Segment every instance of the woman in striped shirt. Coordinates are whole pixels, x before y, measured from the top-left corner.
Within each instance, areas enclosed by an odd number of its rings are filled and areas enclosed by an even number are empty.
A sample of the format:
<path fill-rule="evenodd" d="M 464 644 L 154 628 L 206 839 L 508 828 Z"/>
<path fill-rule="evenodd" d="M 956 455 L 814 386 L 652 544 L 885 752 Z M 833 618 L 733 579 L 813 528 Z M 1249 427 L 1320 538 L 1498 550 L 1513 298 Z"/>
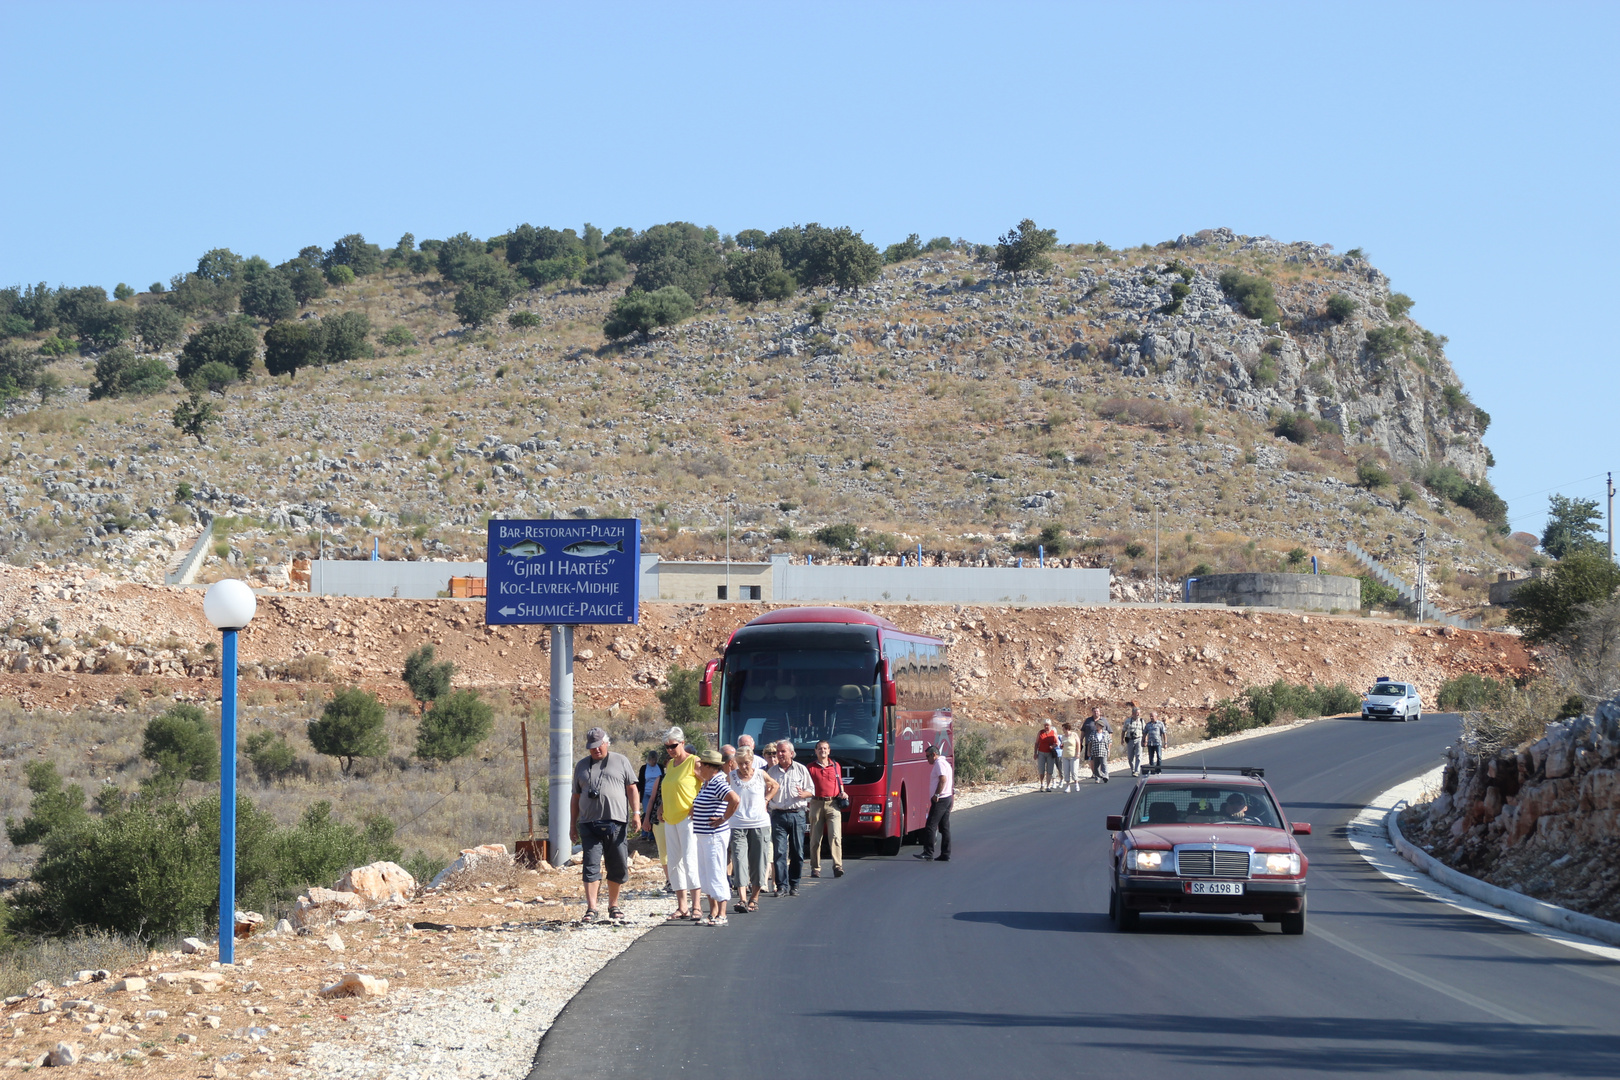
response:
<path fill-rule="evenodd" d="M 708 898 L 708 917 L 699 923 L 710 927 L 727 925 L 726 913 L 731 894 L 726 868 L 731 836 L 730 820 L 739 806 L 739 797 L 730 787 L 721 754 L 706 750 L 699 758 L 698 771 L 702 784 L 692 806 L 691 819 L 697 850 L 700 889 Z"/>

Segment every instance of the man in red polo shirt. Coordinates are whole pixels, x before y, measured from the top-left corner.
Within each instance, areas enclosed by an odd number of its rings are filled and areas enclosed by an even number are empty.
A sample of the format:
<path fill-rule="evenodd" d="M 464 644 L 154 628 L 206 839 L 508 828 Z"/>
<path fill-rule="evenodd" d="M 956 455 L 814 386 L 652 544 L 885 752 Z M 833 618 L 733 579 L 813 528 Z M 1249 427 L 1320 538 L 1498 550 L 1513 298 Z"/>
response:
<path fill-rule="evenodd" d="M 809 804 L 810 855 L 811 877 L 819 877 L 823 834 L 827 835 L 830 845 L 834 877 L 843 877 L 842 858 L 842 811 L 834 802 L 844 791 L 840 766 L 830 759 L 830 745 L 825 739 L 817 744 L 815 761 L 808 765 L 813 791 Z"/>

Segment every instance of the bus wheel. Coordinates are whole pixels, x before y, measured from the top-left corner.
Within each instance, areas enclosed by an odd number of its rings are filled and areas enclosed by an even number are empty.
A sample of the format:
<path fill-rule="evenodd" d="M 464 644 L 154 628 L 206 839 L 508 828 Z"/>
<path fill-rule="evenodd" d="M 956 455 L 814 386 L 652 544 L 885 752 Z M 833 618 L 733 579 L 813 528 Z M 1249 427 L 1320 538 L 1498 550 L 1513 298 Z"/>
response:
<path fill-rule="evenodd" d="M 878 841 L 878 850 L 881 855 L 890 857 L 897 856 L 900 852 L 905 839 L 906 811 L 905 797 L 902 791 L 898 827 L 898 834 L 894 836 L 885 836 Z"/>

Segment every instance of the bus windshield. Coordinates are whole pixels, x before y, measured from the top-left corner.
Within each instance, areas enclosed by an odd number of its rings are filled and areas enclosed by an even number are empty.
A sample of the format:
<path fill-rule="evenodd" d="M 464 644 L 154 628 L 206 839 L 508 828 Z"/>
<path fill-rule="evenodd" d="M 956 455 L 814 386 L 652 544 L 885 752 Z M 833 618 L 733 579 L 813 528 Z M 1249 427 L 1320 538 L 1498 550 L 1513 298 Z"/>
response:
<path fill-rule="evenodd" d="M 812 755 L 818 740 L 828 740 L 834 759 L 853 764 L 880 764 L 884 758 L 876 648 L 843 648 L 770 647 L 775 643 L 762 642 L 733 649 L 726 658 L 720 718 L 722 742 L 734 743 L 742 734 L 752 735 L 758 745 L 790 738 L 801 761 Z"/>

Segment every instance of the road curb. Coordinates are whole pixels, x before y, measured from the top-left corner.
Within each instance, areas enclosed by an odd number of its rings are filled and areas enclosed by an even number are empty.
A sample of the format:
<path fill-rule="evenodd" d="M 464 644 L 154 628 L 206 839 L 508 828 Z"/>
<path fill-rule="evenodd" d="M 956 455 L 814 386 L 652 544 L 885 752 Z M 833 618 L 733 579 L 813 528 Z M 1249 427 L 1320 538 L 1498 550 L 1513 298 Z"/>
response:
<path fill-rule="evenodd" d="M 1450 867 L 1407 840 L 1399 828 L 1398 815 L 1409 804 L 1404 799 L 1388 811 L 1385 817 L 1387 834 L 1399 854 L 1433 879 L 1462 894 L 1558 930 L 1620 946 L 1620 923 L 1581 913 L 1496 886 Z"/>
<path fill-rule="evenodd" d="M 1393 823 L 1394 816 L 1414 798 L 1438 785 L 1444 766 L 1438 767 L 1380 794 L 1349 823 L 1345 837 L 1353 849 L 1375 869 L 1397 883 L 1431 899 L 1613 961 L 1620 961 L 1620 925 L 1572 912 L 1485 883 L 1444 866 L 1406 840 Z M 1545 921 L 1529 913 L 1539 908 L 1597 923 L 1612 936 L 1605 937 L 1564 928 L 1573 924 Z M 1397 845 L 1396 836 L 1402 846 L 1423 856 L 1426 862 L 1408 858 Z M 1522 910 L 1497 901 L 1495 897 L 1505 894 L 1506 898 L 1526 905 Z M 1430 876 L 1429 866 L 1438 866 L 1446 874 Z"/>

